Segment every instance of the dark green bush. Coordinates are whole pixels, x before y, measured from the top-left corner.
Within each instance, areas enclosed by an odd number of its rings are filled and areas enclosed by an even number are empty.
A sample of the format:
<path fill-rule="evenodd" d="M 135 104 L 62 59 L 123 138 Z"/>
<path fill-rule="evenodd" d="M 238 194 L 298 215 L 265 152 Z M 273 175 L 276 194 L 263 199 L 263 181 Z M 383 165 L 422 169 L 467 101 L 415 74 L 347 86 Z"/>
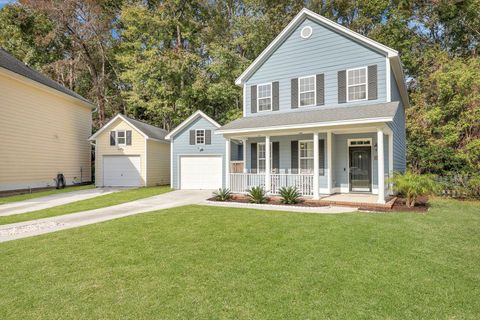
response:
<path fill-rule="evenodd" d="M 259 204 L 266 203 L 268 200 L 265 189 L 261 186 L 254 186 L 247 190 L 247 195 L 250 202 L 253 203 Z"/>
<path fill-rule="evenodd" d="M 431 176 L 427 175 L 420 175 L 409 172 L 403 173 L 405 174 L 396 173 L 391 180 L 393 184 L 393 190 L 400 195 L 406 197 L 406 203 L 407 207 L 412 207 L 415 205 L 416 201 L 419 196 L 428 195 L 434 193 L 437 188 L 434 180 Z"/>
<path fill-rule="evenodd" d="M 301 195 L 297 188 L 293 186 L 288 186 L 290 187 L 284 187 L 280 188 L 279 193 L 281 197 L 281 202 L 284 204 L 295 204 L 299 202 L 301 197 Z"/>
<path fill-rule="evenodd" d="M 214 199 L 217 201 L 227 201 L 231 199 L 232 198 L 232 194 L 229 188 L 219 188 L 217 191 L 213 192 Z"/>

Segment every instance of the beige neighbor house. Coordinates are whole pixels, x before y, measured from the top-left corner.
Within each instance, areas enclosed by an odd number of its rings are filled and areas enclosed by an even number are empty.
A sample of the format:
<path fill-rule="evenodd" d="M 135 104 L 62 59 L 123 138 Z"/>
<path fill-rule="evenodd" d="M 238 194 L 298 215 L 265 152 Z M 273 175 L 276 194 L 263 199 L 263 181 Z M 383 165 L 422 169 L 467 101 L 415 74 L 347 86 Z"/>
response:
<path fill-rule="evenodd" d="M 55 179 L 58 173 L 63 173 L 68 185 L 91 181 L 91 145 L 87 138 L 91 135 L 93 104 L 74 92 L 66 88 L 27 66 L 0 48 L 0 137 L 0 191 L 49 187 L 55 185 Z"/>
<path fill-rule="evenodd" d="M 128 186 L 133 187 L 167 185 L 170 181 L 170 144 L 165 139 L 167 131 L 131 118 L 118 114 L 89 139 L 95 142 L 95 182 L 97 187 L 110 186 Z"/>

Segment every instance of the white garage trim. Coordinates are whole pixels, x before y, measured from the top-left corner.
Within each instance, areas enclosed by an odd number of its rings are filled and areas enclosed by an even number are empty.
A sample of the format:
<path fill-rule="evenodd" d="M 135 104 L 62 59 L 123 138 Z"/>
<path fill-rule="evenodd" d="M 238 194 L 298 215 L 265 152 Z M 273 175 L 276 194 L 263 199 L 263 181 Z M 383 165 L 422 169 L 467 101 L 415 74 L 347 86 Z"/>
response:
<path fill-rule="evenodd" d="M 181 180 L 182 174 L 181 170 L 182 166 L 182 158 L 211 158 L 213 157 L 218 158 L 221 160 L 220 169 L 219 167 L 220 173 L 220 184 L 217 188 L 223 187 L 224 173 L 223 162 L 224 164 L 223 154 L 179 154 L 181 155 L 177 155 L 177 187 L 178 189 L 182 189 L 182 185 Z"/>
<path fill-rule="evenodd" d="M 142 174 L 142 162 L 141 155 L 102 155 L 102 162 L 103 184 L 105 186 L 132 186 L 139 187 L 144 185 L 144 180 Z M 123 182 L 120 178 L 115 181 L 115 178 L 109 177 L 107 176 L 110 171 L 115 168 L 115 165 L 119 165 L 120 170 L 124 171 L 124 173 L 128 173 L 129 175 Z M 127 166 L 121 161 L 130 159 L 130 163 L 134 166 Z M 107 161 L 112 161 L 115 159 L 119 160 L 117 164 L 113 163 L 106 164 Z"/>

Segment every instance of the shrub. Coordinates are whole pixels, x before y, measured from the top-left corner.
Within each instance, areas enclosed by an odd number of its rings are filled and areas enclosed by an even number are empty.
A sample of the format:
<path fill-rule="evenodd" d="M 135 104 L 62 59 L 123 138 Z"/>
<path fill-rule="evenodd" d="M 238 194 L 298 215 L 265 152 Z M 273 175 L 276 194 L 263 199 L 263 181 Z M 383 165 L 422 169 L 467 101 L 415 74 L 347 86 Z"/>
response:
<path fill-rule="evenodd" d="M 409 172 L 407 172 L 403 174 L 396 173 L 391 180 L 393 184 L 393 190 L 406 198 L 406 203 L 407 207 L 413 207 L 415 204 L 418 197 L 431 194 L 436 191 L 436 185 L 434 180 L 431 176 L 427 175 L 420 175 Z"/>
<path fill-rule="evenodd" d="M 254 186 L 247 190 L 247 195 L 250 202 L 258 204 L 265 203 L 268 201 L 268 197 L 266 196 L 266 192 L 264 188 L 260 186 Z"/>
<path fill-rule="evenodd" d="M 227 201 L 231 199 L 232 198 L 232 194 L 229 188 L 219 188 L 217 191 L 213 192 L 214 199 L 217 201 Z"/>
<path fill-rule="evenodd" d="M 288 186 L 290 187 L 283 187 L 279 189 L 279 193 L 281 197 L 281 202 L 284 204 L 295 204 L 299 202 L 301 197 L 301 195 L 297 188 L 293 186 Z"/>

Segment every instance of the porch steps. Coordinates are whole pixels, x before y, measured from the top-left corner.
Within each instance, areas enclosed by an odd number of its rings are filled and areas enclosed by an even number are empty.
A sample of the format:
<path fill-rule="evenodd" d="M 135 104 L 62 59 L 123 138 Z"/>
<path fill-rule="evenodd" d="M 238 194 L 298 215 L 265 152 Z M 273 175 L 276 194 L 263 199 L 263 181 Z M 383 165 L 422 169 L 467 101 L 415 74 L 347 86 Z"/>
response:
<path fill-rule="evenodd" d="M 355 207 L 361 209 L 366 210 L 373 209 L 371 210 L 386 209 L 392 209 L 392 208 L 397 198 L 398 197 L 394 197 L 384 204 L 368 202 L 348 201 L 329 200 L 325 199 L 315 200 L 306 200 L 306 202 L 319 203 L 326 205 L 337 206 Z"/>

